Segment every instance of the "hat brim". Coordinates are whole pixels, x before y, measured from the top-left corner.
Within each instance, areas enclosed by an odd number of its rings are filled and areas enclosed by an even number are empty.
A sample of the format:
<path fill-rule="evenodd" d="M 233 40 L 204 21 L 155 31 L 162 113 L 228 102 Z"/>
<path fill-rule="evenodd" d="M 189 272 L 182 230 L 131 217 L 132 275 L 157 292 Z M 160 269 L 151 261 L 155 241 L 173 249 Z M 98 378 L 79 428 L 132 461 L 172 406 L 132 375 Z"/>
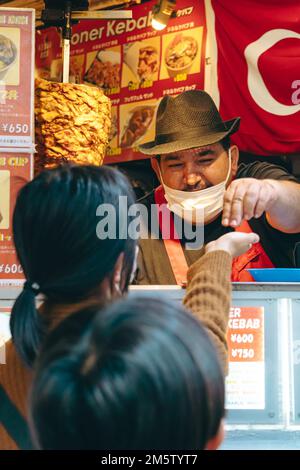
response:
<path fill-rule="evenodd" d="M 147 155 L 157 155 L 186 150 L 207 145 L 213 144 L 220 141 L 226 137 L 236 132 L 239 128 L 240 123 L 240 117 L 228 121 L 224 121 L 224 124 L 228 130 L 220 132 L 215 132 L 201 136 L 196 136 L 193 138 L 189 137 L 185 139 L 183 134 L 182 139 L 171 142 L 161 144 L 157 144 L 155 140 L 146 143 L 139 146 L 139 150 L 143 153 Z"/>

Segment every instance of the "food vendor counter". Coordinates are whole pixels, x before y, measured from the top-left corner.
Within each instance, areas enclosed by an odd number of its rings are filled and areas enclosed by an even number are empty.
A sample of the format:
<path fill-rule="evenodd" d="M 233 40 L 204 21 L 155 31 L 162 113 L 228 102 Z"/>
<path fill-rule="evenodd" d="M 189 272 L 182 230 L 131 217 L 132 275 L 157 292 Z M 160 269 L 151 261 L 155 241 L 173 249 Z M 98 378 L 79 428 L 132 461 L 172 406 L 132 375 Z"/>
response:
<path fill-rule="evenodd" d="M 300 283 L 284 283 L 280 284 L 270 283 L 233 283 L 233 298 L 228 331 L 229 357 L 229 374 L 226 380 L 226 404 L 227 414 L 226 423 L 227 433 L 222 449 L 300 449 Z M 182 301 L 185 290 L 175 286 L 133 286 L 130 290 L 129 296 L 144 295 L 169 299 L 175 303 Z M 11 287 L 0 287 L 0 334 L 7 328 L 10 308 L 20 289 Z"/>
<path fill-rule="evenodd" d="M 233 298 L 228 331 L 229 357 L 229 374 L 226 380 L 227 433 L 222 449 L 300 449 L 300 284 L 248 283 L 233 283 Z M 181 302 L 185 291 L 177 286 L 138 286 L 131 288 L 130 295 L 153 295 L 170 299 L 175 302 Z"/>

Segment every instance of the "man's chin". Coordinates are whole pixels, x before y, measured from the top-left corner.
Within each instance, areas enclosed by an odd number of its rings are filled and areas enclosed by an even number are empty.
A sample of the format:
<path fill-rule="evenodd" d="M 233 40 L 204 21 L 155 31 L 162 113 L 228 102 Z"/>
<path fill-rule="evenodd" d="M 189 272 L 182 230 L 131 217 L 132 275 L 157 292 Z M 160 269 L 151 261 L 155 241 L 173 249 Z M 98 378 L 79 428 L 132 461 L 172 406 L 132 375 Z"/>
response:
<path fill-rule="evenodd" d="M 192 188 L 187 188 L 183 189 L 183 191 L 191 193 L 198 192 L 209 188 L 213 185 L 206 185 L 203 187 L 199 187 L 191 189 Z"/>

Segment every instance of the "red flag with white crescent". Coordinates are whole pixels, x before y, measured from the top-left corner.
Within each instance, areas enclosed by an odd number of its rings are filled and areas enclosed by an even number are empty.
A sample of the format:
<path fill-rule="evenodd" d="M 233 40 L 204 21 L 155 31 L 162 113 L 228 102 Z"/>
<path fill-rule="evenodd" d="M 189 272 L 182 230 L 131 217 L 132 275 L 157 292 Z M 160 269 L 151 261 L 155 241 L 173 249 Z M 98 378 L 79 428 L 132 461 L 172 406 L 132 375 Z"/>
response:
<path fill-rule="evenodd" d="M 242 150 L 261 155 L 274 155 L 300 153 L 300 2 L 296 0 L 287 0 L 283 2 L 279 0 L 241 0 L 237 3 L 230 0 L 206 0 L 206 10 L 209 32 L 208 41 L 210 41 L 210 63 L 207 67 L 206 88 L 213 96 L 217 102 L 223 119 L 227 120 L 237 116 L 241 116 L 241 124 L 239 132 L 232 139 Z"/>

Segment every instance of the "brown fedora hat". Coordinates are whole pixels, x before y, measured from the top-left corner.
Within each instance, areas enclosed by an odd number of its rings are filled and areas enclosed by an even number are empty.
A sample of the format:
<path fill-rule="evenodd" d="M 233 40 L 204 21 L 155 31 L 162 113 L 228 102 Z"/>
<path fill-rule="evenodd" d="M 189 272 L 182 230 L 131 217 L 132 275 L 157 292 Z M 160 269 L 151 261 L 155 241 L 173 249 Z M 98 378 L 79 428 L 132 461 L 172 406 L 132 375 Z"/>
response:
<path fill-rule="evenodd" d="M 149 155 L 169 153 L 212 144 L 217 142 L 229 135 L 237 131 L 239 127 L 240 118 L 236 118 L 228 121 L 222 121 L 221 117 L 213 100 L 206 92 L 198 90 L 191 90 L 183 93 L 175 97 L 165 96 L 161 101 L 158 108 L 156 118 L 156 131 L 155 140 L 151 141 L 139 146 L 141 152 Z"/>

